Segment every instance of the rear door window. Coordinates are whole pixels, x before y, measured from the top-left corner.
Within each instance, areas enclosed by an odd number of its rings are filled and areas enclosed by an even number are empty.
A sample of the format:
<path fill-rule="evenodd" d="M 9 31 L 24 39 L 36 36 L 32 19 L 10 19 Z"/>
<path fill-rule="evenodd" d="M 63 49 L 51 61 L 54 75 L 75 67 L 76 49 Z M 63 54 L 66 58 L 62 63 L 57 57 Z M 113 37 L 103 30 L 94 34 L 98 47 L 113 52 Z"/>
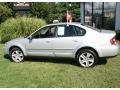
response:
<path fill-rule="evenodd" d="M 86 32 L 86 30 L 81 28 L 77 26 L 74 26 L 75 30 L 77 34 L 77 36 L 84 36 Z"/>
<path fill-rule="evenodd" d="M 65 33 L 65 27 L 63 26 L 58 26 L 58 28 L 57 35 L 60 36 L 64 36 L 65 35 L 64 31 Z"/>
<path fill-rule="evenodd" d="M 58 26 L 57 29 L 57 36 L 59 37 L 63 37 L 76 36 L 76 33 L 73 26 L 72 25 L 66 26 L 68 25 L 60 25 L 62 26 Z"/>

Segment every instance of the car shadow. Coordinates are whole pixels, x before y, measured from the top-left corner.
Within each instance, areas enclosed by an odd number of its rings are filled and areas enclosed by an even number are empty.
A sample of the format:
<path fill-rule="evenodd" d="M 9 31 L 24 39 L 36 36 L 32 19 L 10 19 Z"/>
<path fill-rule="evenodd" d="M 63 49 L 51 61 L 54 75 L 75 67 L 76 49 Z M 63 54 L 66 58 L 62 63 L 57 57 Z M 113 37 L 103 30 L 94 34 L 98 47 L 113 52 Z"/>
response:
<path fill-rule="evenodd" d="M 100 58 L 97 64 L 98 65 L 105 65 L 107 63 L 107 59 L 105 58 Z"/>
<path fill-rule="evenodd" d="M 26 57 L 24 62 L 27 62 L 25 61 L 30 62 L 47 62 L 52 63 L 65 64 L 70 64 L 75 66 L 79 66 L 78 62 L 74 59 L 68 58 L 61 58 L 47 57 Z M 97 65 L 105 65 L 107 63 L 107 59 L 105 58 L 100 58 L 100 59 L 97 63 Z M 6 55 L 4 55 L 4 58 L 9 59 L 10 59 L 10 57 Z"/>
<path fill-rule="evenodd" d="M 24 60 L 30 62 L 46 62 L 53 63 L 66 64 L 70 64 L 75 66 L 79 66 L 78 62 L 74 59 L 68 58 L 60 58 L 46 57 L 28 57 Z M 107 63 L 107 59 L 106 58 L 102 58 L 98 61 L 97 65 L 103 65 Z"/>
<path fill-rule="evenodd" d="M 7 59 L 9 59 L 11 58 L 7 55 L 2 56 Z"/>
<path fill-rule="evenodd" d="M 65 64 L 72 64 L 70 65 L 80 66 L 78 65 L 77 65 L 77 61 L 73 59 L 69 58 L 60 58 L 46 57 L 28 57 L 24 59 L 26 60 L 24 61 L 31 62 L 47 62 L 52 63 Z"/>

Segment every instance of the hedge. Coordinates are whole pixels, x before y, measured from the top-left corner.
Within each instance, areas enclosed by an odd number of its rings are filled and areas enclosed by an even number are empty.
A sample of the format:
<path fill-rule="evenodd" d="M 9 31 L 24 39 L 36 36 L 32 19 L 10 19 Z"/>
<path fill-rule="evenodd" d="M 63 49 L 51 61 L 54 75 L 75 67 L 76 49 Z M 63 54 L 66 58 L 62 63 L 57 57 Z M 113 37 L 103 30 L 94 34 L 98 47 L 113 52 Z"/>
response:
<path fill-rule="evenodd" d="M 23 17 L 15 17 L 17 18 L 12 18 L 8 19 L 0 25 L 0 32 L 1 42 L 4 43 L 12 39 L 25 36 L 29 35 L 38 28 L 39 28 L 47 23 L 42 19 L 33 18 Z"/>

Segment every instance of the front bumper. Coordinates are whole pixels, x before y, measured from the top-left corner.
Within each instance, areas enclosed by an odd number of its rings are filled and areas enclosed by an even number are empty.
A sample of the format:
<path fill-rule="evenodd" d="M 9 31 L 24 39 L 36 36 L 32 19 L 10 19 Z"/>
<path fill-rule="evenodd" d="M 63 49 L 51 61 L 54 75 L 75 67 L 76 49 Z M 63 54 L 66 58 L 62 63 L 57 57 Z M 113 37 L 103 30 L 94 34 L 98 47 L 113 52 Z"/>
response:
<path fill-rule="evenodd" d="M 4 49 L 4 53 L 5 55 L 9 55 L 9 52 L 7 44 L 5 44 L 3 48 Z"/>

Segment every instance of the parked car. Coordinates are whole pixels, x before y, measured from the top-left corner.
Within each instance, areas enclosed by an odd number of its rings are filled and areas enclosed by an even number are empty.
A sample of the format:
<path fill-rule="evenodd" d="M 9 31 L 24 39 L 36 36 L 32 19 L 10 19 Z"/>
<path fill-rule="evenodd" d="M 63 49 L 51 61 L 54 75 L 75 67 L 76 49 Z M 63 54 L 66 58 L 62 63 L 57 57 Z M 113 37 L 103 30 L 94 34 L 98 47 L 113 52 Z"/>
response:
<path fill-rule="evenodd" d="M 6 43 L 4 48 L 5 52 L 5 54 L 9 55 L 12 61 L 16 62 L 20 62 L 24 60 L 25 57 L 30 56 L 37 56 L 64 57 L 73 58 L 78 61 L 79 65 L 83 67 L 92 67 L 96 65 L 99 58 L 104 57 L 116 56 L 117 55 L 119 50 L 119 46 L 115 38 L 115 32 L 111 31 L 104 30 L 100 31 L 100 30 L 89 26 L 83 25 L 82 25 L 79 23 L 57 23 L 55 24 L 50 24 L 43 27 L 37 30 L 30 35 L 28 37 L 15 39 L 10 41 Z"/>

